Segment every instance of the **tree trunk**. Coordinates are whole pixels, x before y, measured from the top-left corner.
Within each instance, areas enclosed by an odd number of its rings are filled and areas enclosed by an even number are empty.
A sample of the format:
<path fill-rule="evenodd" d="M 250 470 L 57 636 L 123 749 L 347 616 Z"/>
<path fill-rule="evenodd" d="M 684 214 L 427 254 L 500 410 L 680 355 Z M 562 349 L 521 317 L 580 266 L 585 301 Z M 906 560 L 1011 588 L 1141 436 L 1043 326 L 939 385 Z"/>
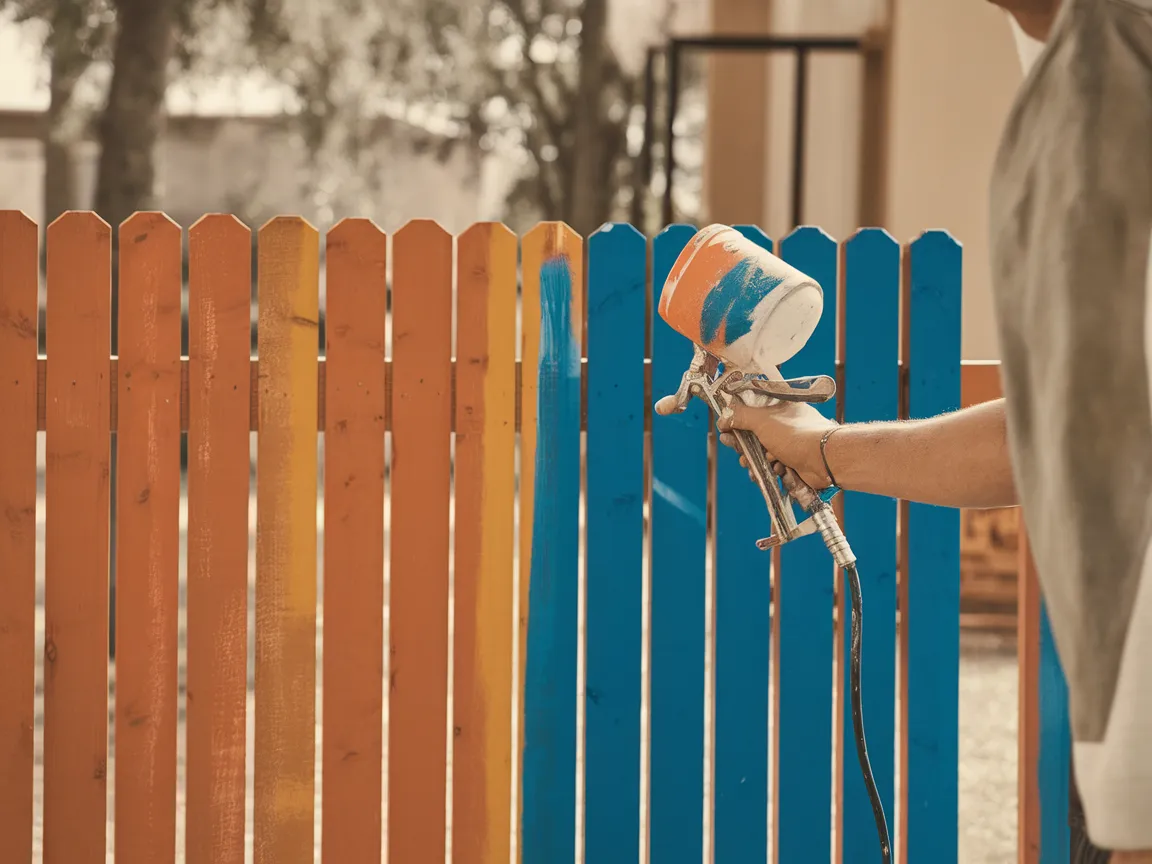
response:
<path fill-rule="evenodd" d="M 80 35 L 85 23 L 78 13 L 81 7 L 64 4 L 52 18 L 47 46 L 50 57 L 49 78 L 50 101 L 45 119 L 44 137 L 42 142 L 45 172 L 43 190 L 43 224 L 49 224 L 64 212 L 79 207 L 76 170 L 77 145 L 82 141 L 89 118 L 86 111 L 74 103 L 73 98 L 77 84 L 92 62 L 91 49 Z"/>
<path fill-rule="evenodd" d="M 574 166 L 569 179 L 569 216 L 571 227 L 584 236 L 594 231 L 609 218 L 612 182 L 603 175 L 603 139 L 605 70 L 610 51 L 607 41 L 607 0 L 585 0 L 581 17 L 580 65 L 572 115 Z"/>
<path fill-rule="evenodd" d="M 113 73 L 107 102 L 99 129 L 101 152 L 97 180 L 96 209 L 112 226 L 115 239 L 119 224 L 137 210 L 152 209 L 155 205 L 155 153 L 163 125 L 168 69 L 175 46 L 175 0 L 116 0 L 117 28 L 113 57 Z"/>

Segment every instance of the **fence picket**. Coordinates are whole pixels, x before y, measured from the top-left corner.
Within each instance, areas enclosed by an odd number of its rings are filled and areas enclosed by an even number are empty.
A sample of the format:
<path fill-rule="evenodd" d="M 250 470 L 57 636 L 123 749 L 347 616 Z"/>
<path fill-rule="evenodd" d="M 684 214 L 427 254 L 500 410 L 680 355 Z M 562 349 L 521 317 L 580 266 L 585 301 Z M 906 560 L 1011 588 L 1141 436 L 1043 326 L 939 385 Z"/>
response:
<path fill-rule="evenodd" d="M 541 223 L 523 237 L 523 373 L 521 441 L 521 611 L 524 676 L 521 838 L 520 855 L 526 864 L 573 860 L 575 852 L 577 615 L 580 470 L 581 353 L 584 316 L 583 241 L 563 223 Z"/>
<path fill-rule="evenodd" d="M 1038 705 L 1039 710 L 1038 747 L 1039 757 L 1037 767 L 1042 799 L 1040 803 L 1040 864 L 1057 864 L 1070 860 L 1071 840 L 1066 808 L 1070 793 L 1072 744 L 1068 700 L 1068 685 L 1060 662 L 1045 603 L 1040 603 L 1040 619 Z"/>
<path fill-rule="evenodd" d="M 450 404 L 453 238 L 432 220 L 408 222 L 394 237 L 392 442 L 390 556 L 390 666 L 388 838 L 390 861 L 442 861 L 445 854 L 445 814 L 447 707 L 451 409 Z"/>
<path fill-rule="evenodd" d="M 771 638 L 771 555 L 756 548 L 756 540 L 771 534 L 771 523 L 761 494 L 731 448 L 718 447 L 716 495 L 716 539 L 715 772 L 715 848 L 718 861 L 759 861 L 767 859 L 769 703 L 769 661 Z M 739 226 L 740 234 L 771 252 L 774 244 L 758 227 Z"/>
<path fill-rule="evenodd" d="M 30 861 L 33 853 L 32 832 L 33 809 L 36 574 L 35 570 L 37 473 L 36 437 L 37 433 L 38 234 L 36 225 L 20 211 L 0 211 L 0 368 L 5 372 L 0 379 L 0 511 L 6 515 L 6 529 L 0 532 L 0 683 L 0 797 L 0 861 Z"/>
<path fill-rule="evenodd" d="M 245 836 L 249 517 L 250 471 L 250 374 L 252 263 L 251 231 L 231 214 L 205 215 L 189 231 L 189 332 L 187 622 L 186 852 L 188 864 L 243 864 Z"/>
<path fill-rule="evenodd" d="M 43 851 L 45 864 L 103 864 L 106 852 L 106 797 L 108 710 L 108 581 L 110 481 L 110 387 L 109 383 L 111 228 L 92 212 L 68 212 L 48 226 L 46 348 L 50 359 L 46 383 L 44 759 L 44 822 Z"/>
<path fill-rule="evenodd" d="M 650 650 L 650 850 L 654 864 L 699 860 L 703 850 L 703 804 L 706 527 L 709 413 L 702 400 L 692 399 L 684 414 L 652 421 L 651 599 Z M 653 301 L 652 394 L 655 399 L 675 392 L 692 358 L 694 345 L 659 318 Z M 653 240 L 653 294 L 656 299 L 679 253 L 696 232 L 690 225 L 676 225 L 667 228 Z"/>
<path fill-rule="evenodd" d="M 457 241 L 457 349 L 455 467 L 455 567 L 453 825 L 453 859 L 462 864 L 508 864 L 511 846 L 512 697 L 514 561 L 517 237 L 500 223 L 473 224 Z"/>
<path fill-rule="evenodd" d="M 958 861 L 958 822 L 959 558 L 959 510 L 919 504 L 908 505 L 908 555 L 902 592 L 902 705 L 906 743 L 906 841 L 901 860 L 945 863 Z M 905 325 L 908 329 L 909 413 L 912 418 L 933 416 L 960 408 L 961 248 L 946 232 L 927 231 L 907 247 Z"/>
<path fill-rule="evenodd" d="M 299 217 L 278 217 L 261 228 L 258 239 L 258 336 L 260 373 L 257 489 L 254 838 L 255 864 L 288 864 L 313 861 L 314 834 L 317 553 L 317 457 L 318 233 Z"/>
<path fill-rule="evenodd" d="M 858 559 L 864 609 L 861 674 L 864 722 L 871 764 L 891 830 L 894 813 L 896 614 L 896 500 L 851 491 L 844 494 L 844 527 Z M 899 377 L 898 363 L 899 333 L 900 247 L 883 229 L 863 229 L 847 241 L 844 248 L 845 286 L 845 389 L 842 399 L 845 422 L 895 421 L 898 417 Z M 851 641 L 843 638 L 840 725 L 842 862 L 850 864 L 875 861 L 877 840 L 873 814 L 856 757 L 847 671 Z M 842 589 L 839 616 L 846 633 L 851 618 L 847 592 Z"/>
<path fill-rule="evenodd" d="M 825 547 L 814 537 L 786 544 L 780 551 L 781 569 L 776 581 L 775 624 L 778 642 L 776 698 L 779 708 L 775 820 L 779 861 L 829 860 L 832 850 L 828 819 L 832 803 L 832 690 L 834 566 Z M 817 281 L 823 288 L 824 306 L 821 320 L 809 341 L 781 370 L 785 376 L 834 374 L 838 309 L 837 284 L 837 243 L 817 227 L 799 227 L 781 242 L 781 258 Z M 816 407 L 826 416 L 835 418 L 836 402 L 831 400 Z"/>
<path fill-rule="evenodd" d="M 117 463 L 117 585 L 115 755 L 115 845 L 118 858 L 156 862 L 175 861 L 178 566 L 180 485 L 181 229 L 164 214 L 139 212 L 120 225 Z"/>
<path fill-rule="evenodd" d="M 586 860 L 601 862 L 637 862 L 640 854 L 640 738 L 644 504 L 644 337 L 646 326 L 646 240 L 634 227 L 619 224 L 605 226 L 589 239 L 588 288 L 587 533 L 586 634 Z"/>
<path fill-rule="evenodd" d="M 379 861 L 382 845 L 383 585 L 384 548 L 386 236 L 368 219 L 347 219 L 337 225 L 327 234 L 324 520 L 323 656 L 322 857 L 325 862 Z"/>

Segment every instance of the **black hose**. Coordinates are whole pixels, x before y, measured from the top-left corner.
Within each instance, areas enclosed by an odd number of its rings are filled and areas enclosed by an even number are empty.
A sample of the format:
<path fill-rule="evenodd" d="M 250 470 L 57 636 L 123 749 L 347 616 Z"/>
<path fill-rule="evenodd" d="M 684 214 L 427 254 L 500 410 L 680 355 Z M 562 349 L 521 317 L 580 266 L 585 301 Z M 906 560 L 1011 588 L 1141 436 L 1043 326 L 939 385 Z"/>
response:
<path fill-rule="evenodd" d="M 873 812 L 881 848 L 881 859 L 884 864 L 891 864 L 891 843 L 882 801 L 873 774 L 867 750 L 862 711 L 861 681 L 862 629 L 862 594 L 856 564 L 852 563 L 844 567 L 851 595 L 850 689 L 853 726 L 858 759 Z"/>

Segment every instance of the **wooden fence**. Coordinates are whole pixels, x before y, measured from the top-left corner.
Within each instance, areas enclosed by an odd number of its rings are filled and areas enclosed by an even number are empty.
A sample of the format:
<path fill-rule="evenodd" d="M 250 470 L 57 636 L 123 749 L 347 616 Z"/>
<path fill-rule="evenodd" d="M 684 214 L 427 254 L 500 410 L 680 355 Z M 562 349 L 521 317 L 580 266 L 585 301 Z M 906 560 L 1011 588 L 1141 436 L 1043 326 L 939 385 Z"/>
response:
<path fill-rule="evenodd" d="M 179 708 L 186 708 L 186 861 L 240 864 L 249 828 L 257 864 L 312 861 L 318 792 L 322 860 L 412 862 L 528 862 L 697 862 L 707 850 L 719 862 L 875 861 L 875 830 L 849 738 L 837 575 L 818 541 L 789 543 L 774 563 L 752 545 L 768 528 L 767 512 L 733 455 L 710 439 L 710 416 L 697 404 L 680 417 L 651 420 L 652 397 L 674 391 L 693 348 L 652 314 L 652 297 L 694 229 L 672 225 L 650 242 L 627 225 L 605 226 L 586 242 L 560 223 L 544 223 L 518 239 L 500 224 L 477 224 L 455 239 L 431 221 L 412 221 L 390 239 L 366 220 L 344 220 L 326 235 L 326 346 L 319 350 L 321 238 L 303 219 L 276 218 L 258 231 L 258 362 L 250 356 L 252 234 L 230 215 L 207 216 L 188 230 L 188 350 L 182 358 L 182 233 L 164 214 L 138 213 L 119 228 L 119 356 L 109 360 L 111 229 L 92 213 L 68 213 L 47 228 L 47 357 L 37 357 L 38 229 L 20 213 L 0 211 L 0 727 L 0 861 L 30 861 L 33 841 L 35 667 L 43 650 L 43 860 L 79 864 L 105 860 L 108 757 L 114 755 L 114 847 L 119 862 L 175 860 Z M 875 774 L 905 863 L 957 861 L 959 513 L 849 492 L 843 499 L 844 524 L 860 559 L 865 603 L 865 721 Z M 784 238 L 778 253 L 826 286 L 826 312 L 813 338 L 785 368 L 785 374 L 841 373 L 841 394 L 823 409 L 849 420 L 928 416 L 960 406 L 960 245 L 933 231 L 902 247 L 882 230 L 863 230 L 843 244 L 808 226 Z M 256 432 L 254 816 L 245 822 L 251 432 Z M 36 644 L 37 430 L 46 432 L 43 646 Z M 110 499 L 116 496 L 116 663 L 107 663 Z M 187 532 L 186 649 L 181 644 L 181 531 Z M 181 515 L 181 435 L 187 433 L 187 524 Z M 114 678 L 114 754 L 108 748 L 109 676 Z M 318 433 L 323 433 L 323 510 L 318 514 Z M 317 718 L 322 717 L 321 788 L 315 786 Z"/>

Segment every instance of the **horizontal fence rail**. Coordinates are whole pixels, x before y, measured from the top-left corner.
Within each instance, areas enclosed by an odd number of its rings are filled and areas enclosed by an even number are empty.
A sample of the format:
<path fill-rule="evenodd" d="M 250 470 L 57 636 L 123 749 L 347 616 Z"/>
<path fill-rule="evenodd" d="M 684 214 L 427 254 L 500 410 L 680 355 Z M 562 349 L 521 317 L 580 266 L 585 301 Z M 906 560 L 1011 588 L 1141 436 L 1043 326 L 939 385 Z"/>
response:
<path fill-rule="evenodd" d="M 763 503 L 697 401 L 681 416 L 652 420 L 652 398 L 675 391 L 693 348 L 654 314 L 654 296 L 694 228 L 676 224 L 649 241 L 629 225 L 607 225 L 585 241 L 561 223 L 543 223 L 519 239 L 503 225 L 482 222 L 455 238 L 431 221 L 413 221 L 389 237 L 367 220 L 342 221 L 323 238 L 302 218 L 278 217 L 259 229 L 254 275 L 251 230 L 229 215 L 206 216 L 187 231 L 188 356 L 181 356 L 182 230 L 161 213 L 138 213 L 119 227 L 119 356 L 110 358 L 112 229 L 92 213 L 67 213 L 47 228 L 47 351 L 38 357 L 38 230 L 20 212 L 0 211 L 0 587 L 0 861 L 29 861 L 33 849 L 34 673 L 43 661 L 43 849 L 46 862 L 102 862 L 111 817 L 118 860 L 176 861 L 177 787 L 185 789 L 182 861 L 240 863 L 248 843 L 258 864 L 322 861 L 456 862 L 677 861 L 874 861 L 877 841 L 849 738 L 839 577 L 817 540 L 792 542 L 773 559 L 752 545 L 770 529 Z M 956 512 L 850 492 L 842 503 L 846 530 L 860 554 L 865 596 L 864 714 L 873 763 L 903 861 L 957 861 L 959 526 Z M 816 332 L 784 374 L 841 374 L 842 392 L 821 411 L 851 421 L 927 416 L 960 406 L 960 246 L 944 232 L 928 232 L 903 247 L 881 229 L 863 229 L 842 245 L 814 227 L 799 228 L 776 245 L 756 228 L 740 230 L 823 284 L 826 311 Z M 46 432 L 43 636 L 37 631 L 37 430 Z M 108 664 L 110 529 L 115 538 L 115 666 Z M 252 277 L 257 280 L 258 360 L 251 355 Z M 252 820 L 245 819 L 248 754 L 254 759 Z M 249 483 L 250 431 L 256 433 L 256 482 Z M 106 813 L 108 771 L 114 770 L 114 809 Z M 187 434 L 186 492 L 182 490 L 181 437 Z"/>

